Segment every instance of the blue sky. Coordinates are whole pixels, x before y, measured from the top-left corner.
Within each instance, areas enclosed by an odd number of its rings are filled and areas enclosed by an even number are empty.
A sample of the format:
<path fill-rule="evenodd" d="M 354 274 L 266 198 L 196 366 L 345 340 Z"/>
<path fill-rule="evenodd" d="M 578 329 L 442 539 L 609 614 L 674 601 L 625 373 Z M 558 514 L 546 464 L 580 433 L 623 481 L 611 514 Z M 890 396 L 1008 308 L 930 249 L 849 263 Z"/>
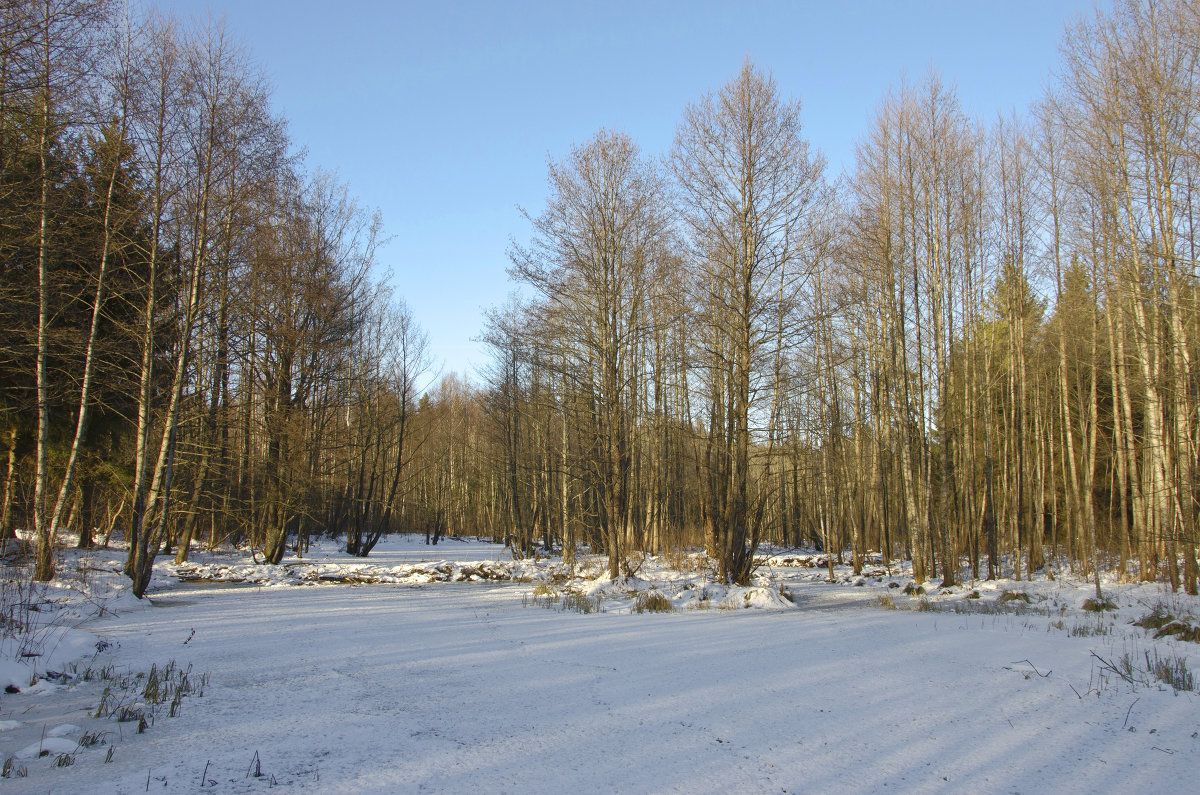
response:
<path fill-rule="evenodd" d="M 378 270 L 410 304 L 444 370 L 468 374 L 485 359 L 477 343 L 483 308 L 501 303 L 512 289 L 505 272 L 509 239 L 527 240 L 529 231 L 516 206 L 539 212 L 544 198 L 547 156 L 558 158 L 605 126 L 626 131 L 650 154 L 666 153 L 684 107 L 730 79 L 746 57 L 773 73 L 783 94 L 802 99 L 806 137 L 829 158 L 832 175 L 853 166 L 853 147 L 883 95 L 905 77 L 919 82 L 932 66 L 957 88 L 965 110 L 987 121 L 1026 107 L 1046 86 L 1066 20 L 1094 11 L 1095 0 L 997 0 L 726 2 L 394 2 L 362 0 L 164 0 L 158 5 L 183 17 L 221 16 L 269 75 L 295 142 L 308 150 L 308 164 L 337 171 L 364 205 L 380 209 L 392 241 L 380 252 Z"/>

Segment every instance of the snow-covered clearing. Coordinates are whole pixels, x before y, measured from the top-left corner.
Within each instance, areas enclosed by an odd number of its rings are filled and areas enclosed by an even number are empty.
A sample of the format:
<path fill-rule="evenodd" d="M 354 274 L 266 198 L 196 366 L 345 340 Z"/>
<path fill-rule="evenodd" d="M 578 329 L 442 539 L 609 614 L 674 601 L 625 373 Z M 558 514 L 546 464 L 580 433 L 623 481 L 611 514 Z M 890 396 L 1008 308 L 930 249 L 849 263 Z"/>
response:
<path fill-rule="evenodd" d="M 1153 636 L 1130 623 L 1160 601 L 1176 615 L 1197 615 L 1200 602 L 1172 595 L 1160 585 L 1108 586 L 1121 610 L 1094 615 L 1078 608 L 1091 591 L 1077 582 L 977 583 L 980 599 L 966 599 L 971 587 L 930 594 L 926 605 L 888 585 L 908 583 L 903 575 L 855 578 L 839 567 L 840 583 L 828 584 L 810 556 L 778 556 L 757 590 L 730 592 L 703 583 L 704 572 L 680 572 L 647 560 L 634 586 L 564 581 L 556 563 L 512 565 L 496 545 L 447 541 L 431 549 L 413 539 L 390 539 L 364 563 L 396 580 L 389 584 L 321 584 L 319 573 L 348 572 L 361 565 L 328 546 L 297 562 L 263 577 L 267 585 L 179 581 L 162 562 L 150 605 L 119 596 L 108 598 L 109 611 L 48 643 L 43 656 L 18 663 L 37 668 L 40 684 L 0 697 L 0 756 L 28 774 L 0 785 L 13 792 L 256 791 L 279 785 L 323 791 L 634 792 L 814 792 L 818 791 L 1075 792 L 1179 791 L 1200 767 L 1200 703 L 1197 692 L 1179 691 L 1132 670 L 1132 685 L 1098 659 L 1146 664 L 1146 653 L 1200 668 L 1200 644 Z M 110 682 L 171 662 L 209 677 L 203 694 L 184 697 L 173 719 L 162 704 L 144 734 L 133 723 L 93 717 L 107 680 L 83 681 L 82 670 L 105 670 Z M 187 576 L 259 569 L 230 554 L 198 555 Z M 653 588 L 671 599 L 675 613 L 632 613 L 636 594 Z M 1031 594 L 1020 614 L 994 612 L 1005 589 Z M 601 610 L 590 614 L 561 609 L 572 593 Z M 100 591 L 120 580 L 100 571 L 81 590 Z M 115 552 L 95 552 L 92 569 L 118 568 Z M 440 581 L 423 581 L 409 569 L 435 570 L 450 562 Z M 51 664 L 75 673 L 72 681 L 44 676 Z M 46 598 L 79 605 L 53 589 Z M 10 660 L 6 676 L 22 678 Z M 795 603 L 777 596 L 782 584 Z M 56 768 L 64 753 L 74 764 Z M 79 747 L 86 734 L 98 744 Z"/>

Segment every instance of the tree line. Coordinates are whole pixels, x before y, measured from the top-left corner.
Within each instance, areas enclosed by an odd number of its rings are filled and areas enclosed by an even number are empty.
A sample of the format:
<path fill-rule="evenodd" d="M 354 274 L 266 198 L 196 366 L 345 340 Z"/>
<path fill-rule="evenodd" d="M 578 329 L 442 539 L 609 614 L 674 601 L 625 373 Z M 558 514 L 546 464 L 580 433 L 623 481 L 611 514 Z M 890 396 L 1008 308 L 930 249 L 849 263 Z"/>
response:
<path fill-rule="evenodd" d="M 108 0 L 6 0 L 0 8 L 0 448 L 3 452 L 0 536 L 13 540 L 17 528 L 28 528 L 36 540 L 35 578 L 54 577 L 54 539 L 69 529 L 84 547 L 115 532 L 129 545 L 126 569 L 137 595 L 144 593 L 157 554 L 185 560 L 193 542 L 248 544 L 276 563 L 291 543 L 301 551 L 311 532 L 344 531 L 354 552 L 364 555 L 399 518 L 392 509 L 412 488 L 409 466 L 420 449 L 414 418 L 422 373 L 429 367 L 427 343 L 406 305 L 370 274 L 383 227 L 330 172 L 306 169 L 272 103 L 266 79 L 219 22 L 181 22 L 153 11 L 135 15 Z"/>
<path fill-rule="evenodd" d="M 604 130 L 549 165 L 547 206 L 529 219 L 530 242 L 511 247 L 511 274 L 526 296 L 492 312 L 485 336 L 495 356 L 477 400 L 492 428 L 492 455 L 478 459 L 502 505 L 498 515 L 515 549 L 582 542 L 608 554 L 610 575 L 636 570 L 638 555 L 682 544 L 704 544 L 724 580 L 747 582 L 759 543 L 812 544 L 860 570 L 868 551 L 911 560 L 915 580 L 1032 575 L 1052 562 L 1098 578 L 1101 569 L 1197 591 L 1197 313 L 1194 184 L 1200 180 L 1199 5 L 1181 0 L 1130 0 L 1068 27 L 1051 89 L 1025 113 L 975 120 L 937 73 L 888 92 L 857 145 L 853 167 L 835 180 L 803 137 L 799 103 L 784 96 L 772 76 L 748 61 L 728 84 L 685 108 L 670 153 L 647 157 L 625 133 Z"/>
<path fill-rule="evenodd" d="M 477 382 L 450 375 L 431 386 L 427 342 L 405 305 L 369 276 L 383 229 L 329 174 L 303 170 L 261 77 L 218 25 L 184 25 L 152 14 L 130 22 L 101 1 L 6 2 L 0 49 L 0 442 L 5 450 L 1 531 L 35 530 L 38 577 L 52 576 L 52 539 L 68 527 L 85 543 L 114 531 L 129 541 L 128 572 L 142 593 L 155 555 L 226 542 L 248 545 L 270 563 L 319 533 L 344 536 L 348 551 L 364 556 L 389 531 L 489 535 L 523 556 L 558 547 L 569 562 L 581 548 L 606 554 L 610 576 L 635 573 L 644 554 L 703 545 L 727 582 L 748 582 L 760 544 L 812 545 L 861 570 L 869 554 L 911 561 L 915 580 L 1029 576 L 1065 566 L 1099 580 L 1103 570 L 1197 591 L 1198 325 L 1193 186 L 1200 161 L 1200 7 L 1192 0 L 1123 0 L 1068 27 L 1050 89 L 1026 112 L 974 119 L 936 72 L 883 96 L 846 172 L 835 176 L 804 136 L 799 102 L 784 95 L 771 75 L 748 60 L 727 84 L 685 107 L 670 152 L 647 155 L 627 133 L 604 129 L 548 166 L 546 207 L 525 214 L 530 234 L 508 251 L 518 296 L 488 312 L 481 337 L 491 355 Z"/>

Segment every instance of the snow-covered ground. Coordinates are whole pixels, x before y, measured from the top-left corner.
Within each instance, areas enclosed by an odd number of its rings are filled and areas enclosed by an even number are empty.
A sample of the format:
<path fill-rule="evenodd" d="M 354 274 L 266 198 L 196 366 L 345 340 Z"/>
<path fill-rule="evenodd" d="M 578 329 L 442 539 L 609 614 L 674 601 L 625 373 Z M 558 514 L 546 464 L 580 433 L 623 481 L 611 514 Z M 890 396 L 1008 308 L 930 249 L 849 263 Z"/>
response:
<path fill-rule="evenodd" d="M 0 675 L 23 692 L 0 695 L 0 760 L 28 776 L 0 781 L 0 788 L 15 792 L 259 791 L 278 786 L 349 792 L 816 792 L 820 791 L 1071 792 L 1184 791 L 1200 766 L 1200 693 L 1177 690 L 1146 673 L 1148 662 L 1170 660 L 1200 670 L 1200 645 L 1131 625 L 1157 607 L 1194 623 L 1200 603 L 1156 585 L 1105 585 L 1118 610 L 1093 613 L 1081 609 L 1092 587 L 1060 575 L 1056 581 L 983 583 L 909 596 L 905 573 L 870 565 L 862 578 L 839 566 L 832 585 L 814 555 L 777 554 L 762 568 L 755 589 L 720 589 L 697 559 L 645 560 L 630 584 L 570 577 L 558 559 L 514 564 L 500 546 L 447 540 L 432 549 L 414 538 L 393 538 L 364 561 L 347 557 L 330 542 L 278 567 L 255 567 L 239 553 L 197 553 L 185 568 L 159 563 L 149 604 L 120 594 L 119 551 L 93 553 L 77 581 L 39 595 L 48 627 L 20 658 L 15 641 L 0 646 Z M 143 674 L 171 663 L 205 685 L 175 706 L 146 704 Z M 141 710 L 151 726 L 94 716 L 101 701 Z M 661 593 L 674 612 L 636 612 L 639 595 Z M 600 573 L 596 559 L 576 574 Z"/>

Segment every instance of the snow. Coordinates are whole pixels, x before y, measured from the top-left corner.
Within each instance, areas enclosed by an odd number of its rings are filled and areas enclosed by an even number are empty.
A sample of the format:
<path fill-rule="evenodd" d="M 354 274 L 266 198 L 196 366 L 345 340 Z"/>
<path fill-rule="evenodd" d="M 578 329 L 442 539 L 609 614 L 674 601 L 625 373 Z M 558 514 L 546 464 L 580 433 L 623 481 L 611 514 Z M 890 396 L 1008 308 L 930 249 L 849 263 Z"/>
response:
<path fill-rule="evenodd" d="M 13 754 L 16 758 L 26 760 L 49 756 L 53 757 L 62 754 L 71 754 L 77 750 L 79 744 L 75 741 L 58 737 L 47 737 L 28 746 Z"/>
<path fill-rule="evenodd" d="M 781 551 L 767 560 L 752 588 L 716 585 L 702 561 L 644 560 L 630 581 L 603 579 L 601 559 L 587 559 L 572 580 L 559 559 L 515 562 L 498 545 L 450 541 L 428 548 L 416 538 L 391 538 L 365 561 L 347 557 L 330 542 L 278 567 L 257 567 L 238 552 L 198 553 L 189 567 L 158 563 L 151 603 L 133 601 L 109 583 L 105 614 L 74 627 L 55 647 L 77 654 L 73 675 L 0 697 L 0 760 L 16 755 L 29 775 L 3 782 L 13 792 L 191 792 L 202 786 L 243 793 L 279 786 L 317 791 L 641 792 L 898 791 L 947 792 L 1176 790 L 1200 765 L 1199 695 L 1139 676 L 1128 683 L 1103 663 L 1173 655 L 1200 669 L 1200 647 L 1130 625 L 1158 605 L 1184 616 L 1200 614 L 1200 600 L 1173 594 L 1161 584 L 1103 584 L 1118 610 L 1095 614 L 1082 610 L 1094 587 L 1062 573 L 1056 580 L 982 582 L 905 597 L 910 575 L 874 563 L 861 576 L 837 566 L 833 584 L 815 554 Z M 106 682 L 79 673 L 103 668 L 130 679 L 170 660 L 210 677 L 203 694 L 185 697 L 174 719 L 162 705 L 143 734 L 134 724 L 93 717 Z M 636 613 L 636 597 L 654 591 L 667 597 L 675 611 Z M 564 610 L 570 594 L 591 600 L 599 612 Z M 119 571 L 119 552 L 96 552 L 96 566 Z M 998 602 L 1003 592 L 1025 592 L 1030 601 Z M 178 575 L 222 577 L 226 582 L 184 581 Z M 99 744 L 79 745 L 85 733 L 103 735 Z M 74 765 L 54 767 L 60 752 L 73 756 Z M 62 611 L 85 609 L 61 594 Z"/>

